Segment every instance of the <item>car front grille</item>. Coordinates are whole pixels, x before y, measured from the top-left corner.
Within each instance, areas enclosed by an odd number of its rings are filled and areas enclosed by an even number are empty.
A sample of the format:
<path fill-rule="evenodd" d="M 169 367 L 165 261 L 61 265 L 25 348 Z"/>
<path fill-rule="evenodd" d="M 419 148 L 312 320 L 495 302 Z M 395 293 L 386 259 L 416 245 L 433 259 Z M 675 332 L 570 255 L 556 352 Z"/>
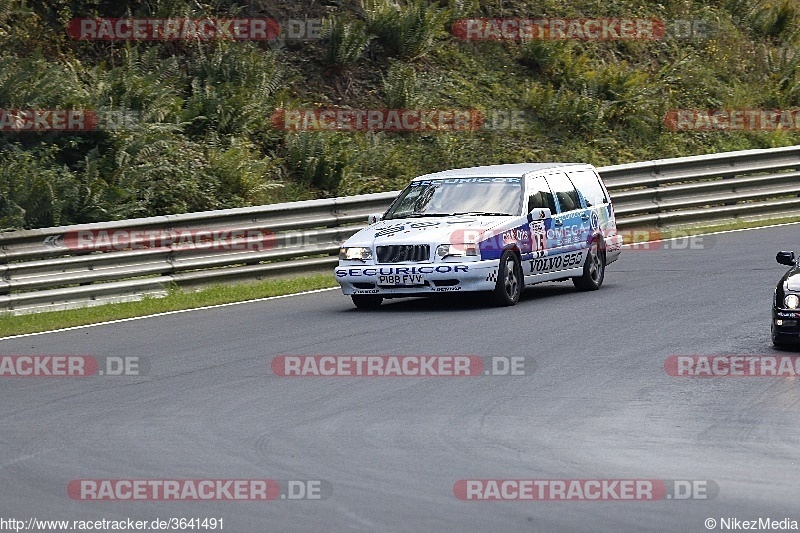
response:
<path fill-rule="evenodd" d="M 383 263 L 416 262 L 426 262 L 430 260 L 430 246 L 426 244 L 417 244 L 415 245 L 398 245 L 378 246 L 376 250 L 378 262 Z"/>

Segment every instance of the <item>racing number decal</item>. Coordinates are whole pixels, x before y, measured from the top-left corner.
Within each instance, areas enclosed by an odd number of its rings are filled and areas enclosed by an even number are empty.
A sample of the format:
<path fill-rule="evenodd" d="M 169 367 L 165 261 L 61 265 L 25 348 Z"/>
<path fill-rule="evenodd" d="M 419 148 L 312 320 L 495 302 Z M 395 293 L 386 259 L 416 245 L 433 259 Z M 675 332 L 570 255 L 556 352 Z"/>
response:
<path fill-rule="evenodd" d="M 543 252 L 546 248 L 546 229 L 543 221 L 534 221 L 529 224 L 531 234 L 532 248 L 532 252 Z M 537 255 L 542 255 L 541 253 Z"/>
<path fill-rule="evenodd" d="M 534 267 L 536 260 L 544 256 L 546 249 L 546 233 L 545 226 L 543 221 L 534 221 L 529 224 L 531 239 L 531 251 L 534 261 L 531 261 L 531 273 L 537 272 Z"/>

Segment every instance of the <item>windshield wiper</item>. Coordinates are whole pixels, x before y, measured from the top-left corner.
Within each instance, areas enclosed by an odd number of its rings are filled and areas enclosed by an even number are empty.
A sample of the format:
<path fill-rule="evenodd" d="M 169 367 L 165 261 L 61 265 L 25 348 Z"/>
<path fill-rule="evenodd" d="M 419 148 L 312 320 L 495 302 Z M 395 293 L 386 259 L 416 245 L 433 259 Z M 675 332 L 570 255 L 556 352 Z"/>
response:
<path fill-rule="evenodd" d="M 445 213 L 412 213 L 405 215 L 399 216 L 396 218 L 408 218 L 429 217 L 433 217 L 450 216 Z"/>
<path fill-rule="evenodd" d="M 460 212 L 452 213 L 451 216 L 469 215 L 484 216 L 513 216 L 512 214 L 506 213 L 494 212 L 490 212 L 472 211 L 470 212 Z"/>
<path fill-rule="evenodd" d="M 395 214 L 391 217 L 383 219 L 387 220 L 409 218 L 434 217 L 461 216 L 461 215 L 488 216 L 514 216 L 508 213 L 490 212 L 471 211 L 473 212 L 440 213 L 421 213 L 399 214 Z"/>

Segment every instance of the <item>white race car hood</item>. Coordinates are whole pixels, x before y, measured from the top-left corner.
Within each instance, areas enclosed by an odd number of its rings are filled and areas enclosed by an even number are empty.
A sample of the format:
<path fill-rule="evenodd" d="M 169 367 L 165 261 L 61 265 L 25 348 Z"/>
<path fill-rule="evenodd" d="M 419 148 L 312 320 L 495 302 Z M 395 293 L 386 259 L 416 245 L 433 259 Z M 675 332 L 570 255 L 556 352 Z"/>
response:
<path fill-rule="evenodd" d="M 476 236 L 483 234 L 487 234 L 489 230 L 495 230 L 505 229 L 512 226 L 514 222 L 519 223 L 520 216 L 449 216 L 383 220 L 359 231 L 345 242 L 343 246 L 369 247 L 383 245 L 412 244 L 429 244 L 433 246 L 459 241 L 463 242 L 462 237 Z"/>

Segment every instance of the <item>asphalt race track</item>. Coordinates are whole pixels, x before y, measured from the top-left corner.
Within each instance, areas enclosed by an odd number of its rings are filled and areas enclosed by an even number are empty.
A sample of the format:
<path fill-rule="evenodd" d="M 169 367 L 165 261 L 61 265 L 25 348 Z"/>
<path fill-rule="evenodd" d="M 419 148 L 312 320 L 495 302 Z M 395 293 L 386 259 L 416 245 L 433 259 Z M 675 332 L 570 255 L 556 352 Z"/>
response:
<path fill-rule="evenodd" d="M 705 519 L 774 520 L 800 520 L 800 382 L 792 377 L 671 377 L 663 367 L 670 355 L 798 355 L 773 349 L 768 335 L 773 286 L 785 268 L 773 259 L 779 249 L 799 249 L 797 225 L 706 236 L 681 249 L 628 250 L 609 268 L 601 291 L 578 294 L 569 283 L 551 283 L 529 288 L 515 308 L 493 308 L 476 299 L 387 301 L 377 312 L 360 312 L 337 290 L 0 341 L 0 355 L 75 354 L 139 358 L 144 376 L 2 377 L 0 518 L 85 520 L 116 519 L 223 518 L 225 531 L 706 531 Z M 521 356 L 533 361 L 534 371 L 522 376 L 435 377 L 280 377 L 270 370 L 275 355 L 436 355 Z M 117 480 L 252 479 L 325 481 L 325 499 L 253 501 L 90 501 L 73 498 L 67 489 L 72 480 Z M 696 481 L 712 489 L 711 497 L 649 501 L 463 501 L 453 494 L 456 481 L 473 479 Z"/>

